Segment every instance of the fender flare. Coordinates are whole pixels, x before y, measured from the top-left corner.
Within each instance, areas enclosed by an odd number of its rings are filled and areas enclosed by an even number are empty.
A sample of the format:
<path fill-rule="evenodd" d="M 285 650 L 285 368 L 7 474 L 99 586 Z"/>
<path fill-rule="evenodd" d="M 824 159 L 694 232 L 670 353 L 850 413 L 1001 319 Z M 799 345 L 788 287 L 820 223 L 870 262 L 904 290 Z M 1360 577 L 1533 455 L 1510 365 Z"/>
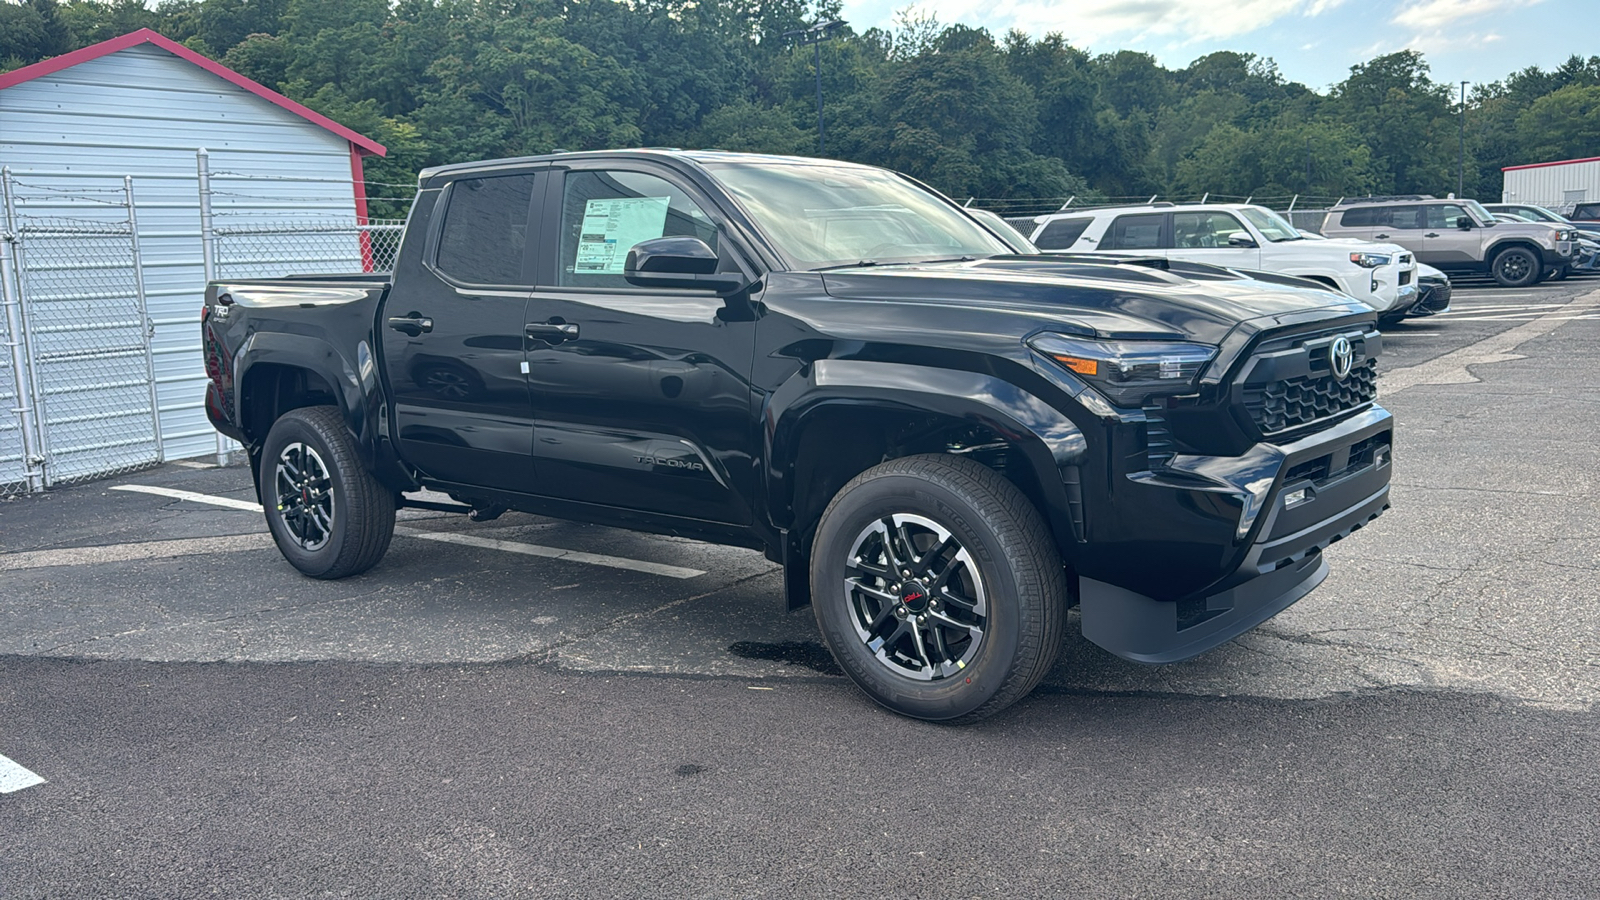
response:
<path fill-rule="evenodd" d="M 331 343 L 318 337 L 280 332 L 257 332 L 246 339 L 235 354 L 234 363 L 238 388 L 235 395 L 234 421 L 244 423 L 243 410 L 239 408 L 251 370 L 260 365 L 269 364 L 306 370 L 315 374 L 333 389 L 347 427 L 366 463 L 370 465 L 375 458 L 376 418 L 374 411 L 381 402 L 370 350 L 363 339 L 357 353 L 365 357 L 365 365 L 359 364 L 342 356 Z"/>
<path fill-rule="evenodd" d="M 1082 430 L 1062 412 L 1021 387 L 994 376 L 975 372 L 888 362 L 826 359 L 818 360 L 770 394 L 763 413 L 763 450 L 767 465 L 766 506 L 775 526 L 786 530 L 793 520 L 793 470 L 799 439 L 812 415 L 820 410 L 844 406 L 932 413 L 984 425 L 1021 449 L 1044 493 L 1042 509 L 1065 556 L 1074 542 L 1082 539 L 1082 493 L 1068 490 L 1068 480 L 1088 458 L 1087 440 Z"/>

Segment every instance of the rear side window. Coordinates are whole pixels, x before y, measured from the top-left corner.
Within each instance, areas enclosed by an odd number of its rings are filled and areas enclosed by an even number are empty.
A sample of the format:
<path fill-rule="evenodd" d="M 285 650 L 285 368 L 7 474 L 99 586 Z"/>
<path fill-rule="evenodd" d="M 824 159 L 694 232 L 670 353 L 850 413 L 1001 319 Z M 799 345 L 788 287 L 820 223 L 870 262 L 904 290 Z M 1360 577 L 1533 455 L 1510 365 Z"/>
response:
<path fill-rule="evenodd" d="M 1166 215 L 1160 213 L 1117 217 L 1113 222 L 1105 239 L 1100 242 L 1100 249 L 1135 250 L 1160 249 L 1162 226 Z"/>
<path fill-rule="evenodd" d="M 1405 230 L 1418 230 L 1425 227 L 1425 209 L 1418 206 L 1396 206 L 1384 208 L 1383 213 L 1377 224 L 1391 228 Z"/>
<path fill-rule="evenodd" d="M 1048 222 L 1034 241 L 1035 245 L 1042 250 L 1069 249 L 1082 235 L 1092 221 L 1092 217 L 1079 217 L 1081 218 L 1059 219 Z"/>
<path fill-rule="evenodd" d="M 1341 227 L 1369 227 L 1377 224 L 1376 214 L 1380 208 L 1374 207 L 1347 209 L 1343 214 L 1340 221 Z"/>
<path fill-rule="evenodd" d="M 451 187 L 436 258 L 437 267 L 452 278 L 473 284 L 517 284 L 523 282 L 523 256 L 527 241 L 527 230 L 534 174 L 457 180 Z"/>

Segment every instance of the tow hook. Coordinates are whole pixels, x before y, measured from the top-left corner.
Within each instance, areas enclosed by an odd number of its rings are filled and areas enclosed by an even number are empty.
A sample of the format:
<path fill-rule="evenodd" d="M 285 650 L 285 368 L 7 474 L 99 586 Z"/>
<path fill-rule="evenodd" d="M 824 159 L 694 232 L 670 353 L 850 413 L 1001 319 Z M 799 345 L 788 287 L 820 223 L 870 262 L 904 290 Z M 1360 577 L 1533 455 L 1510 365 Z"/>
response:
<path fill-rule="evenodd" d="M 472 508 L 468 514 L 469 520 L 475 522 L 487 522 L 495 520 L 507 511 L 507 506 L 495 504 L 486 506 Z"/>

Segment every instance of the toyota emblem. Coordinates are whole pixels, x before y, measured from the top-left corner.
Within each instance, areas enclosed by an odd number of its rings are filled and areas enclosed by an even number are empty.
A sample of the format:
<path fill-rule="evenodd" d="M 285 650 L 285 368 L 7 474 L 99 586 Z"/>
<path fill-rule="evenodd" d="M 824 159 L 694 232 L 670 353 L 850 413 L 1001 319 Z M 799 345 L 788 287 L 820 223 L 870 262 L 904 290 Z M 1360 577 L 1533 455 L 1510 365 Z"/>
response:
<path fill-rule="evenodd" d="M 1341 336 L 1335 338 L 1329 347 L 1328 356 L 1331 372 L 1336 380 L 1343 381 L 1351 373 L 1354 362 L 1354 352 L 1351 344 L 1347 338 Z"/>

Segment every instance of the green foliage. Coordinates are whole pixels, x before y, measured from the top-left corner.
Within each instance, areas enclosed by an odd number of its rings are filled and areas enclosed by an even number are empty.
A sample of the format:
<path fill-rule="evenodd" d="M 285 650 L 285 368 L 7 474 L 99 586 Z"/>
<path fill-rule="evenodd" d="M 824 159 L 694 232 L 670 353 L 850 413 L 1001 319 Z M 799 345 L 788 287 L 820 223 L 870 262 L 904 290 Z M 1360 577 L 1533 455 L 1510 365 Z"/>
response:
<path fill-rule="evenodd" d="M 1150 55 L 1127 51 L 1092 56 L 1057 34 L 996 36 L 906 8 L 889 30 L 840 28 L 819 47 L 798 44 L 785 33 L 840 14 L 835 0 L 292 0 L 0 0 L 0 71 L 148 26 L 387 145 L 389 158 L 366 162 L 370 181 L 409 183 L 422 166 L 459 160 L 621 146 L 660 145 L 799 154 L 816 153 L 818 57 L 829 155 L 898 168 L 958 197 L 1061 199 L 1067 196 L 1316 195 L 1455 190 L 1463 120 L 1453 87 L 1432 81 L 1424 58 L 1413 50 L 1384 55 L 1359 65 L 1325 97 L 1284 79 L 1272 59 L 1228 51 L 1207 54 L 1181 69 L 1165 69 Z M 1595 154 L 1600 146 L 1600 57 L 1573 57 L 1552 71 L 1531 67 L 1474 90 L 1464 121 L 1467 193 L 1496 197 L 1503 165 Z M 376 200 L 373 215 L 396 214 L 402 201 Z"/>

